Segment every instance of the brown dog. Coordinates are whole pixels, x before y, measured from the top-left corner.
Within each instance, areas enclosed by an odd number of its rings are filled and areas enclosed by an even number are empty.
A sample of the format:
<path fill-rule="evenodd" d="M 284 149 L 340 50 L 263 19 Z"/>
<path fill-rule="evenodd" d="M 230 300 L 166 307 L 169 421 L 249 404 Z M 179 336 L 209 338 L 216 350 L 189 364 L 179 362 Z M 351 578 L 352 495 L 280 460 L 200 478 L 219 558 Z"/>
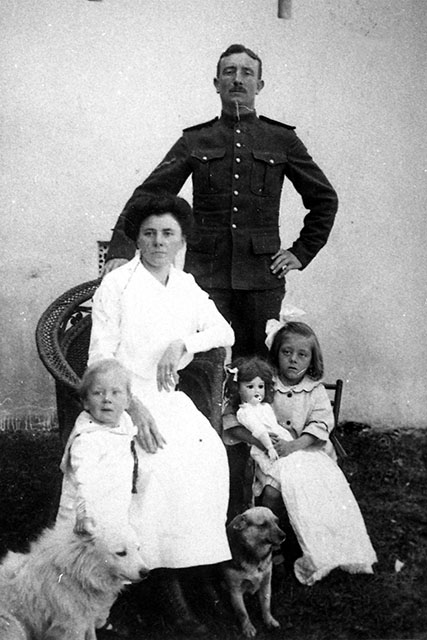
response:
<path fill-rule="evenodd" d="M 278 519 L 271 510 L 265 507 L 252 507 L 234 518 L 227 527 L 227 533 L 232 556 L 232 560 L 224 564 L 224 573 L 233 608 L 239 620 L 244 636 L 250 638 L 256 636 L 256 630 L 250 620 L 244 601 L 244 593 L 253 594 L 257 592 L 264 622 L 268 628 L 276 628 L 280 626 L 271 613 L 272 548 L 279 546 L 285 540 L 285 535 L 278 525 Z"/>

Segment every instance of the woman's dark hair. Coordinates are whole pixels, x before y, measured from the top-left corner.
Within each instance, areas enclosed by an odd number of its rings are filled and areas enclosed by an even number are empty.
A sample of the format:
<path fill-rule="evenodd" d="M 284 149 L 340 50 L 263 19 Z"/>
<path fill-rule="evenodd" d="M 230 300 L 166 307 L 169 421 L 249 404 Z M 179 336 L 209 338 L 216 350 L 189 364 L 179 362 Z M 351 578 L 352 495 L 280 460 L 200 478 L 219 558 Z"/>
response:
<path fill-rule="evenodd" d="M 255 356 L 253 357 L 242 357 L 235 360 L 227 367 L 228 373 L 225 384 L 225 395 L 229 402 L 232 408 L 236 411 L 241 403 L 239 392 L 239 384 L 243 382 L 249 382 L 257 377 L 261 378 L 265 384 L 265 395 L 264 402 L 272 403 L 274 394 L 273 385 L 273 380 L 275 372 L 270 363 L 259 357 Z"/>
<path fill-rule="evenodd" d="M 323 377 L 324 371 L 323 358 L 319 342 L 315 333 L 307 324 L 295 321 L 290 321 L 281 327 L 274 337 L 270 351 L 270 361 L 275 368 L 279 371 L 279 352 L 285 338 L 291 334 L 299 335 L 310 340 L 311 346 L 311 361 L 306 374 L 314 380 L 318 380 Z"/>
<path fill-rule="evenodd" d="M 188 238 L 193 226 L 193 214 L 191 206 L 183 198 L 170 194 L 165 193 L 163 194 L 146 194 L 137 196 L 130 201 L 121 215 L 124 219 L 124 224 L 123 228 L 126 235 L 136 243 L 141 226 L 145 219 L 153 215 L 171 214 L 179 224 L 184 237 Z"/>

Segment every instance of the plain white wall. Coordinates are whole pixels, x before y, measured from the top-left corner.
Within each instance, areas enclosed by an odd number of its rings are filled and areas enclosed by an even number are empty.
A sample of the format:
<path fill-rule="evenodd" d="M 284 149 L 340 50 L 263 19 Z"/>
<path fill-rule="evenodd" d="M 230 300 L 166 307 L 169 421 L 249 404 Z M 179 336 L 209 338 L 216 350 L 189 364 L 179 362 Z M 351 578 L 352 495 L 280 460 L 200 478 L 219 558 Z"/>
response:
<path fill-rule="evenodd" d="M 296 125 L 298 133 L 340 194 L 340 209 L 329 243 L 303 273 L 292 272 L 288 280 L 288 301 L 302 308 L 321 339 L 329 378 L 345 378 L 342 418 L 382 426 L 426 427 L 426 235 L 425 210 L 427 172 L 425 107 L 426 101 L 427 6 L 424 0 L 293 0 L 292 20 L 277 19 L 277 0 L 66 0 L 3 0 L 1 20 L 2 207 L 0 419 L 37 413 L 49 415 L 55 406 L 52 380 L 39 361 L 33 337 L 37 320 L 49 303 L 66 289 L 97 276 L 97 240 L 106 240 L 127 198 L 177 139 L 182 128 L 215 117 L 220 107 L 212 83 L 218 56 L 230 43 L 241 42 L 257 51 L 263 59 L 265 87 L 256 104 L 259 113 Z M 282 228 L 284 244 L 290 244 L 300 229 L 304 211 L 291 186 L 284 191 Z M 192 197 L 188 184 L 182 194 Z"/>

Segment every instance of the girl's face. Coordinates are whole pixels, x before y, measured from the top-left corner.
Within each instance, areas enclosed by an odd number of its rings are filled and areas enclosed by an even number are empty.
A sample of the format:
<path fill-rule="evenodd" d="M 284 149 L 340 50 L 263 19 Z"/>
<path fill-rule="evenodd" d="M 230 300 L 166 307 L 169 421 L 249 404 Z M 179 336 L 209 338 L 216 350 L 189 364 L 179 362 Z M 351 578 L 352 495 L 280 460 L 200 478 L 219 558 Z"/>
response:
<path fill-rule="evenodd" d="M 96 421 L 109 427 L 118 426 L 121 415 L 128 406 L 129 402 L 129 397 L 127 385 L 127 381 L 125 377 L 112 370 L 94 376 L 92 383 L 88 390 L 83 403 L 85 410 L 89 412 Z"/>
<path fill-rule="evenodd" d="M 289 334 L 284 337 L 278 353 L 278 363 L 280 379 L 286 384 L 290 385 L 294 385 L 301 381 L 310 365 L 312 356 L 312 346 L 311 339 L 297 334 Z"/>
<path fill-rule="evenodd" d="M 265 394 L 265 384 L 263 380 L 258 376 L 253 379 L 253 380 L 239 383 L 239 393 L 240 399 L 242 403 L 259 404 L 264 400 Z"/>

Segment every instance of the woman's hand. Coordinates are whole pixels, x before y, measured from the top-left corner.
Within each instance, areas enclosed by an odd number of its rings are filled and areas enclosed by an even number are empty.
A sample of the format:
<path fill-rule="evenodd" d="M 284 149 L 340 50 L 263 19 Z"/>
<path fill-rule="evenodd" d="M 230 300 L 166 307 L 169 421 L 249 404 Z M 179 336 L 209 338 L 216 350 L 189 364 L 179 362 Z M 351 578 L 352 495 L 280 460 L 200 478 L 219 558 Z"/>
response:
<path fill-rule="evenodd" d="M 136 397 L 132 396 L 131 402 L 128 411 L 134 423 L 138 429 L 137 439 L 142 448 L 149 453 L 155 453 L 159 448 L 163 448 L 166 442 L 158 429 L 154 419 L 146 407 Z"/>
<path fill-rule="evenodd" d="M 159 391 L 164 390 L 169 391 L 175 388 L 179 381 L 179 376 L 177 368 L 180 360 L 186 349 L 183 340 L 175 340 L 169 344 L 158 364 L 157 369 L 157 384 Z"/>

